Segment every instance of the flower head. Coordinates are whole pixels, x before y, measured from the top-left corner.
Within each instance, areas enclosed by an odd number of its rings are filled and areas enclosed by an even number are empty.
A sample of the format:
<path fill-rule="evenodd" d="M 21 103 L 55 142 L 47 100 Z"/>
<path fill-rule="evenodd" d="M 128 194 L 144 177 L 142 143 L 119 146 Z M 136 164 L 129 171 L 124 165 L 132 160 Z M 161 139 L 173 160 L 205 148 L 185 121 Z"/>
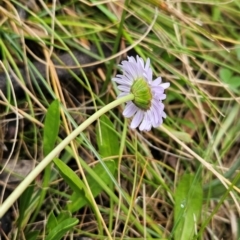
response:
<path fill-rule="evenodd" d="M 128 118 L 133 117 L 130 127 L 135 128 L 139 127 L 140 131 L 149 131 L 153 127 L 157 127 L 162 124 L 164 118 L 166 118 L 166 115 L 164 111 L 164 105 L 162 102 L 166 97 L 164 90 L 170 86 L 170 83 L 161 83 L 162 81 L 161 77 L 159 77 L 154 80 L 152 80 L 153 75 L 152 70 L 150 67 L 150 59 L 147 59 L 145 66 L 143 59 L 138 56 L 136 58 L 130 57 L 119 65 L 123 73 L 117 75 L 115 78 L 111 79 L 119 84 L 118 89 L 121 91 L 118 97 L 122 97 L 131 93 L 134 95 L 134 100 L 127 102 L 123 115 Z"/>

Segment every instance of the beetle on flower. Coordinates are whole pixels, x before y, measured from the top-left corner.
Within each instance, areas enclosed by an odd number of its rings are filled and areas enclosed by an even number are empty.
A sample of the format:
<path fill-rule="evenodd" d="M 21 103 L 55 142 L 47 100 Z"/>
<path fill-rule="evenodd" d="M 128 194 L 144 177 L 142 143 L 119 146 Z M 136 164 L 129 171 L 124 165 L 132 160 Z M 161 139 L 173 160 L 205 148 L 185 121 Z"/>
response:
<path fill-rule="evenodd" d="M 140 131 L 149 131 L 153 127 L 157 127 L 162 124 L 164 118 L 166 118 L 166 115 L 164 111 L 164 104 L 161 102 L 166 98 L 166 94 L 164 94 L 165 89 L 169 87 L 171 83 L 162 83 L 161 76 L 153 80 L 153 73 L 150 67 L 150 59 L 147 59 L 145 66 L 144 64 L 144 60 L 137 55 L 136 60 L 134 57 L 130 57 L 119 65 L 122 71 L 122 74 L 119 74 L 114 78 L 112 80 L 119 84 L 117 88 L 121 91 L 118 97 L 122 97 L 132 93 L 134 96 L 134 100 L 127 102 L 126 106 L 123 112 L 123 115 L 128 118 L 133 117 L 130 127 L 134 129 L 138 127 Z"/>

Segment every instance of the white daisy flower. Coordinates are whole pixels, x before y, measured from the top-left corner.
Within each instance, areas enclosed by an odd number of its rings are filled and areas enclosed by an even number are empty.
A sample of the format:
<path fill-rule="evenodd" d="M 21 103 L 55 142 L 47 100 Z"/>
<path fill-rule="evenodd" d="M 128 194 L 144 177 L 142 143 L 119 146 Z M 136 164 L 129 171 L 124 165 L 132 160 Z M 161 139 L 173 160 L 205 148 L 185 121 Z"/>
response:
<path fill-rule="evenodd" d="M 166 115 L 164 111 L 164 104 L 161 102 L 166 98 L 166 94 L 164 94 L 164 90 L 170 86 L 170 83 L 161 83 L 162 81 L 161 76 L 152 81 L 152 70 L 150 67 L 150 59 L 147 59 L 145 66 L 143 59 L 138 56 L 136 58 L 130 57 L 119 65 L 123 73 L 124 74 L 119 74 L 114 78 L 112 80 L 119 84 L 118 88 L 120 91 L 119 97 L 125 96 L 131 93 L 134 95 L 134 100 L 127 102 L 126 106 L 124 110 L 123 115 L 128 118 L 133 117 L 130 127 L 134 129 L 139 127 L 140 131 L 149 131 L 153 127 L 157 127 L 162 124 L 164 118 L 166 118 Z"/>

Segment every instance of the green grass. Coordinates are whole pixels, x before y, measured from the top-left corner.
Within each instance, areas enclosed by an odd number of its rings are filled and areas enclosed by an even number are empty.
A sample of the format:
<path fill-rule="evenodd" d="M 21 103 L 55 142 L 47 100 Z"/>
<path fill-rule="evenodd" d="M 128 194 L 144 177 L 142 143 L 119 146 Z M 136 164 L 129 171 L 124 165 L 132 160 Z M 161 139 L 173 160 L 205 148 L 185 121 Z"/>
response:
<path fill-rule="evenodd" d="M 52 148 L 66 137 L 95 111 L 116 99 L 117 93 L 116 84 L 110 80 L 117 74 L 117 65 L 127 54 L 138 55 L 145 59 L 150 58 L 155 77 L 161 76 L 164 82 L 171 82 L 164 101 L 167 117 L 162 126 L 149 132 L 140 132 L 129 128 L 130 120 L 122 117 L 123 105 L 110 111 L 98 121 L 92 124 L 64 149 L 57 158 L 29 187 L 14 205 L 14 220 L 9 239 L 75 239 L 80 234 L 95 239 L 231 239 L 235 240 L 240 239 L 240 162 L 239 141 L 240 133 L 239 110 L 240 79 L 239 75 L 240 47 L 239 30 L 240 3 L 236 1 L 179 1 L 175 4 L 157 0 L 145 1 L 126 1 L 124 6 L 120 1 L 72 1 L 54 5 L 50 0 L 48 4 L 41 0 L 34 8 L 26 9 L 28 15 L 26 20 L 20 20 L 18 13 L 20 8 L 26 8 L 20 2 L 11 0 L 1 6 L 0 37 L 1 53 L 4 69 L 10 74 L 9 65 L 22 82 L 33 82 L 34 88 L 28 87 L 29 91 L 21 97 L 15 98 L 10 86 L 6 98 L 1 98 L 0 133 L 0 142 L 8 147 L 7 152 L 0 148 L 0 155 L 5 160 L 29 160 L 38 164 Z M 81 77 L 72 72 L 73 78 L 53 81 L 51 77 L 54 71 L 54 66 L 49 67 L 50 77 L 42 76 L 45 88 L 36 87 L 34 61 L 44 61 L 53 51 L 59 53 L 69 49 L 83 51 L 89 54 L 88 47 L 90 43 L 98 48 L 99 54 L 95 59 L 104 62 L 96 71 L 84 73 L 84 67 Z M 113 57 L 105 60 L 103 43 L 109 45 L 114 50 Z M 29 79 L 23 79 L 19 68 L 28 65 Z M 54 99 L 59 99 L 61 107 L 56 106 L 50 105 Z M 56 124 L 48 120 L 52 117 L 56 117 Z M 11 184 L 2 183 L 10 188 Z M 132 50 L 126 54 L 126 49 Z M 44 54 L 38 54 L 44 50 Z"/>

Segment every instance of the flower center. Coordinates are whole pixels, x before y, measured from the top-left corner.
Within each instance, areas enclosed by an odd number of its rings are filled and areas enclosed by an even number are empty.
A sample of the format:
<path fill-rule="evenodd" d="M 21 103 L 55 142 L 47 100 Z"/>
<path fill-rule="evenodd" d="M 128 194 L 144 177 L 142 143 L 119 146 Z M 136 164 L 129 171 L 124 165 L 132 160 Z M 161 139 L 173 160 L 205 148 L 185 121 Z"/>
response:
<path fill-rule="evenodd" d="M 135 80 L 131 88 L 131 92 L 134 96 L 134 98 L 133 103 L 138 107 L 143 110 L 147 110 L 150 108 L 151 104 L 152 96 L 151 89 L 148 83 L 142 78 L 139 78 Z"/>

